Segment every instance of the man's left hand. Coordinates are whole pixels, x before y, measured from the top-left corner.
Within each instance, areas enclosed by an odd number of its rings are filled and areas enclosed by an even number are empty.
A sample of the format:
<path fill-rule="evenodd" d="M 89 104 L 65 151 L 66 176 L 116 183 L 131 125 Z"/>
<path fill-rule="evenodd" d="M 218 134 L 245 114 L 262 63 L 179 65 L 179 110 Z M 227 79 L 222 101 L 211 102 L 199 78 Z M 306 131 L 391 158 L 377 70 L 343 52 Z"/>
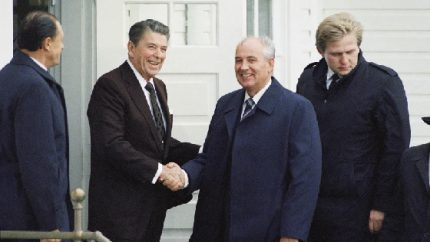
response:
<path fill-rule="evenodd" d="M 283 237 L 280 239 L 280 242 L 298 242 L 298 240 L 293 238 Z"/>
<path fill-rule="evenodd" d="M 384 213 L 380 211 L 376 210 L 372 210 L 370 211 L 369 220 L 369 229 L 371 233 L 375 233 L 379 232 L 382 227 L 383 222 L 384 218 Z"/>

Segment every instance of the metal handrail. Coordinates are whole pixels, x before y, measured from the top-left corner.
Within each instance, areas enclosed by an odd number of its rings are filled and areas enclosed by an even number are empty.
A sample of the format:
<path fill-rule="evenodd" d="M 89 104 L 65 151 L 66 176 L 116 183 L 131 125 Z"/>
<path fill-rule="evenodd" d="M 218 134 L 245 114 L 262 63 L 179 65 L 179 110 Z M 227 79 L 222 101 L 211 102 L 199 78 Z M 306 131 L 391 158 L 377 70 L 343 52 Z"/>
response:
<path fill-rule="evenodd" d="M 85 198 L 85 193 L 82 188 L 78 188 L 71 192 L 71 198 L 73 202 L 74 216 L 74 232 L 67 232 L 53 231 L 49 232 L 33 231 L 0 231 L 0 239 L 67 239 L 71 239 L 76 242 L 80 242 L 83 240 L 94 240 L 98 242 L 112 242 L 102 234 L 102 233 L 98 231 L 94 232 L 88 232 L 82 231 L 82 211 L 83 207 L 82 203 Z"/>

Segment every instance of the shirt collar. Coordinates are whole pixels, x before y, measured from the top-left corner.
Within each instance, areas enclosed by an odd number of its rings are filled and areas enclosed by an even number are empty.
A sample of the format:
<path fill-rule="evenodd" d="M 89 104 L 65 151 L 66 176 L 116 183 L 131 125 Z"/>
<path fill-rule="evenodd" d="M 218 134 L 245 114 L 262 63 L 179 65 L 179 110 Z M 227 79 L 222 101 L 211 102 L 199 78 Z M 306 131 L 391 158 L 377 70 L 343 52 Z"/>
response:
<path fill-rule="evenodd" d="M 271 84 L 272 82 L 271 77 L 269 80 L 263 88 L 255 94 L 252 98 L 255 103 L 255 105 L 256 105 L 263 95 L 267 90 Z M 249 97 L 250 99 L 250 97 L 246 91 L 245 92 L 244 103 Z"/>
<path fill-rule="evenodd" d="M 150 82 L 154 87 L 155 90 L 154 81 L 153 83 L 153 78 L 150 78 L 150 80 L 147 80 L 143 78 L 143 77 L 137 70 L 128 58 L 127 61 L 127 62 L 131 68 L 134 74 L 138 80 L 143 89 L 145 87 L 147 82 Z"/>
<path fill-rule="evenodd" d="M 330 79 L 331 78 L 333 74 L 335 74 L 333 70 L 329 67 L 328 68 L 328 69 L 326 77 L 326 81 Z"/>
<path fill-rule="evenodd" d="M 36 59 L 30 56 L 29 56 L 35 63 L 43 69 L 43 70 L 48 71 L 47 67 L 46 67 L 40 62 Z"/>

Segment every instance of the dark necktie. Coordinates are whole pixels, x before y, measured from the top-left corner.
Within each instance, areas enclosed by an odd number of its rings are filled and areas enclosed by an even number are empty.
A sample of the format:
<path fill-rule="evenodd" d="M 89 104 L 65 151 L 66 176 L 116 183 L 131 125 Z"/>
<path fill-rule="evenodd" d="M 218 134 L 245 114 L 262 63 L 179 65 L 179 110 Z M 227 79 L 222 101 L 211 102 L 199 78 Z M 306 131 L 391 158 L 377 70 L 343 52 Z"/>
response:
<path fill-rule="evenodd" d="M 248 98 L 245 102 L 245 107 L 242 117 L 242 119 L 246 117 L 251 111 L 255 104 L 254 100 L 252 98 Z"/>
<path fill-rule="evenodd" d="M 155 123 L 156 128 L 157 128 L 162 139 L 164 139 L 165 132 L 163 123 L 162 114 L 162 113 L 157 102 L 157 98 L 156 95 L 155 90 L 152 84 L 148 82 L 145 88 L 150 94 L 150 100 L 152 108 L 153 115 Z"/>
<path fill-rule="evenodd" d="M 339 81 L 339 76 L 335 73 L 330 77 L 331 81 L 331 82 L 328 89 L 329 89 L 329 90 L 334 88 L 336 86 L 338 79 Z"/>

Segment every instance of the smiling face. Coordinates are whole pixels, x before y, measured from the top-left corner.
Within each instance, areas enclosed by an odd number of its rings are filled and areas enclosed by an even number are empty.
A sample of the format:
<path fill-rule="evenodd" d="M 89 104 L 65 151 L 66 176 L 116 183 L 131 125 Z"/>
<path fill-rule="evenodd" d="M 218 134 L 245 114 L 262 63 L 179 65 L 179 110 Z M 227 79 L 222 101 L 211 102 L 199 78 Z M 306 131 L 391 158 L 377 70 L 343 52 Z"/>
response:
<path fill-rule="evenodd" d="M 163 64 L 166 57 L 167 45 L 168 41 L 166 36 L 159 33 L 157 33 L 150 31 L 146 31 L 136 45 L 133 42 L 129 41 L 128 46 L 128 51 L 130 60 L 133 65 L 139 72 L 144 78 L 144 79 L 148 81 L 157 74 L 158 74 L 161 69 Z"/>
<path fill-rule="evenodd" d="M 247 92 L 251 97 L 264 87 L 269 80 L 273 72 L 274 60 L 273 58 L 268 58 L 264 56 L 264 46 L 261 41 L 256 38 L 250 38 L 238 45 L 236 50 L 235 61 L 235 67 L 236 77 L 239 83 Z"/>
<path fill-rule="evenodd" d="M 348 34 L 337 41 L 327 43 L 326 47 L 324 51 L 319 50 L 319 52 L 325 59 L 329 68 L 339 75 L 344 76 L 350 73 L 354 69 L 358 62 L 359 48 L 356 37 L 352 34 Z"/>

